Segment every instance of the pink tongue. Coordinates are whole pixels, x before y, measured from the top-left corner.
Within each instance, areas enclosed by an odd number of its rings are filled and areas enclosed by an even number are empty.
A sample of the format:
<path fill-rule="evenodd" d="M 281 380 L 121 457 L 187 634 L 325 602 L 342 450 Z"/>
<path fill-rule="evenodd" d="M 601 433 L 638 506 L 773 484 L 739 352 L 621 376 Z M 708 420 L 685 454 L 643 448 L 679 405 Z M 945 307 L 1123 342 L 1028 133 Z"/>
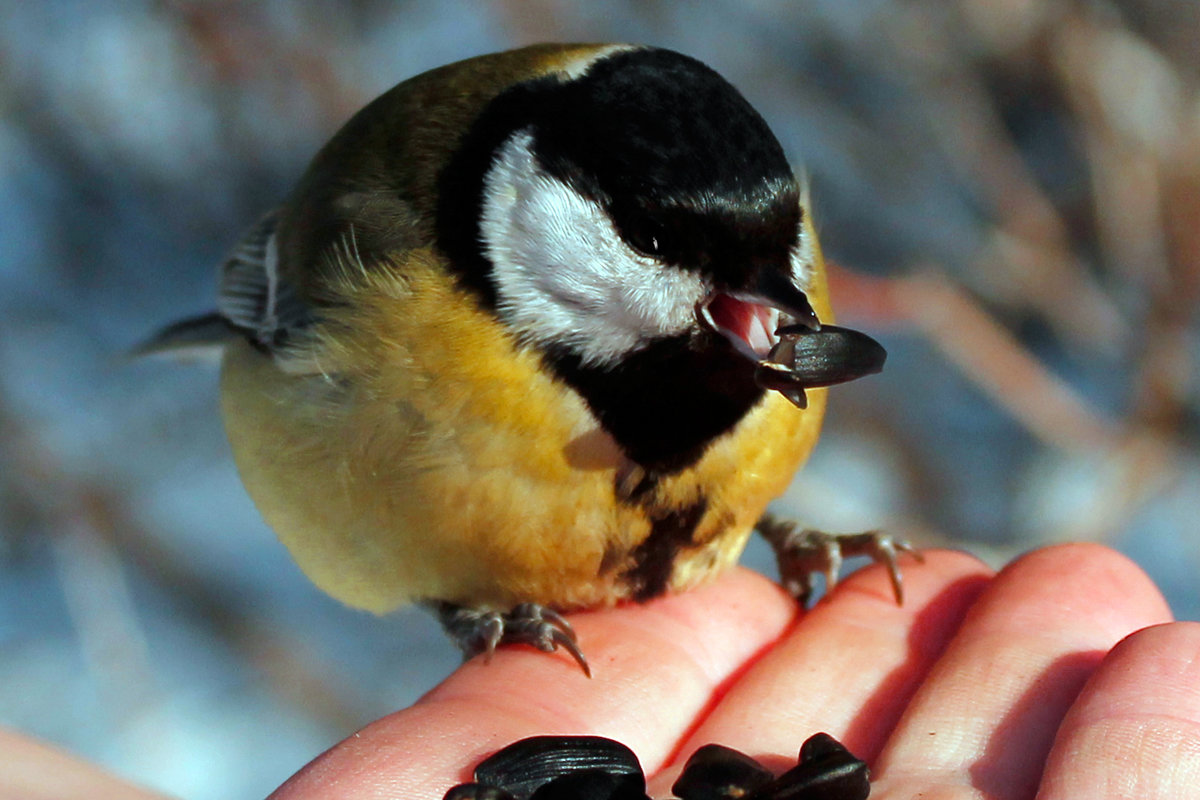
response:
<path fill-rule="evenodd" d="M 770 308 L 758 304 L 745 302 L 726 294 L 719 294 L 710 303 L 708 308 L 713 320 L 719 328 L 742 340 L 760 357 L 765 357 L 773 345 L 774 314 Z"/>

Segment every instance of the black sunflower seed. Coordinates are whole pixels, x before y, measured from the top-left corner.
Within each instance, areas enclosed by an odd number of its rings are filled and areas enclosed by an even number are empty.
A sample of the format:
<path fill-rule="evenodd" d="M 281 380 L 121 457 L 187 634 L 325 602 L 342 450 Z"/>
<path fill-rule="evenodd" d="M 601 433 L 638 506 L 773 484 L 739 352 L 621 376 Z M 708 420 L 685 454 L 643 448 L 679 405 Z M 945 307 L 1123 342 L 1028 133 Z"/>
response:
<path fill-rule="evenodd" d="M 475 771 L 475 779 L 478 783 L 502 788 L 520 800 L 531 797 L 538 789 L 554 780 L 574 773 L 595 772 L 617 776 L 634 776 L 644 788 L 644 776 L 636 755 L 626 746 L 610 739 L 593 736 L 539 736 L 521 740 L 502 749 L 478 765 Z"/>

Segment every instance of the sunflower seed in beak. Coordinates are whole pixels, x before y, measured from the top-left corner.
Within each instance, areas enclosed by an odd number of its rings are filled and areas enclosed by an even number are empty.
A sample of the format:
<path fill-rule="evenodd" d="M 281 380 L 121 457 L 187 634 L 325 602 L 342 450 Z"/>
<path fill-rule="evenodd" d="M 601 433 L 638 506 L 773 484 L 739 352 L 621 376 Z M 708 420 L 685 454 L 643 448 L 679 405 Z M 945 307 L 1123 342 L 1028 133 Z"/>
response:
<path fill-rule="evenodd" d="M 781 339 L 756 366 L 755 381 L 764 389 L 778 391 L 799 408 L 807 407 L 806 389 L 830 386 L 880 372 L 886 359 L 886 351 L 878 342 L 860 331 L 824 324 L 817 331 L 801 324 L 780 327 L 776 332 Z"/>

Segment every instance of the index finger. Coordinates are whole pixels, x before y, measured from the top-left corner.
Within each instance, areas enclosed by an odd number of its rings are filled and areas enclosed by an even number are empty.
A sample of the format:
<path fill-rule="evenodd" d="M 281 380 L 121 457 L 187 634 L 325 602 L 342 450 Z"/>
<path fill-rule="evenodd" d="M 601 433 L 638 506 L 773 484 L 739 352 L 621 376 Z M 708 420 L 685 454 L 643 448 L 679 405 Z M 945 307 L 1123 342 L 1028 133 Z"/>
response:
<path fill-rule="evenodd" d="M 501 648 L 486 666 L 479 658 L 467 663 L 415 705 L 381 719 L 322 754 L 271 796 L 279 800 L 329 796 L 334 786 L 340 798 L 441 798 L 449 786 L 470 780 L 473 765 L 514 740 L 542 734 L 596 734 L 622 741 L 636 752 L 647 775 L 656 771 L 723 689 L 789 629 L 800 610 L 794 600 L 765 577 L 737 568 L 706 587 L 638 605 L 572 615 L 571 621 L 592 664 L 594 677 L 589 681 L 569 658 L 524 648 Z"/>

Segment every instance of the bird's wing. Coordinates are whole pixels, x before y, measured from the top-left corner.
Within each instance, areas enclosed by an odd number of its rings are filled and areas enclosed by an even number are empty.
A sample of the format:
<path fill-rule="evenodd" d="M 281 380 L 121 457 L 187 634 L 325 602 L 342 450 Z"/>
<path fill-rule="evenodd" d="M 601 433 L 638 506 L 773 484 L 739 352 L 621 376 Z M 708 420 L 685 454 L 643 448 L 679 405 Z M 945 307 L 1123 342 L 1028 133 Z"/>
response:
<path fill-rule="evenodd" d="M 274 211 L 264 217 L 242 237 L 221 267 L 218 284 L 218 313 L 232 328 L 241 331 L 261 347 L 271 350 L 278 348 L 312 323 L 312 311 L 292 286 L 281 277 L 276 239 L 276 229 L 279 213 Z"/>
<path fill-rule="evenodd" d="M 275 235 L 279 214 L 277 210 L 266 215 L 241 238 L 219 269 L 217 311 L 175 322 L 132 350 L 134 356 L 165 354 L 180 356 L 216 353 L 233 338 L 240 336 L 250 339 L 255 345 L 270 352 L 276 352 L 295 340 L 311 323 L 311 311 L 295 290 L 280 276 Z"/>

